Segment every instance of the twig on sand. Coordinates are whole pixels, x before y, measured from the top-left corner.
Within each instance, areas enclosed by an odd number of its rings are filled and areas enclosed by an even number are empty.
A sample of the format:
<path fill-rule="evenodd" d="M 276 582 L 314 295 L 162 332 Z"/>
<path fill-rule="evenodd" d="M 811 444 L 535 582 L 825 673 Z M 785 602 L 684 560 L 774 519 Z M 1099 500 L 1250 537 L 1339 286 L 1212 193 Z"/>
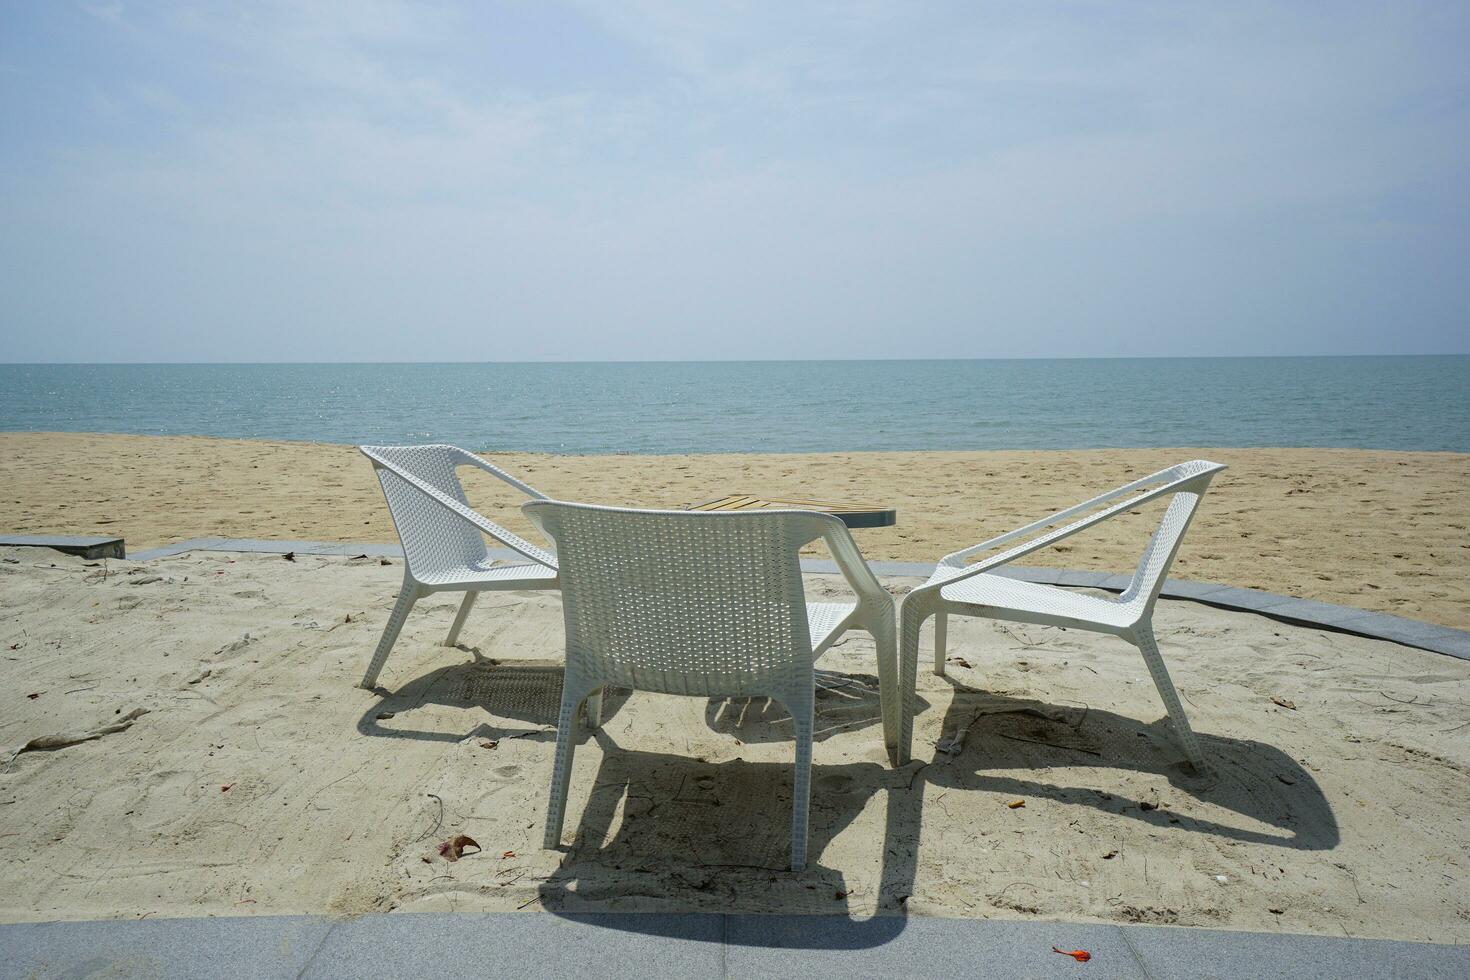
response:
<path fill-rule="evenodd" d="M 1383 697 L 1389 700 L 1402 704 L 1410 705 L 1418 702 L 1418 694 L 1407 700 L 1397 698 L 1387 694 L 1382 691 L 1377 692 Z"/>
<path fill-rule="evenodd" d="M 1355 874 L 1344 863 L 1335 863 L 1335 866 L 1344 872 L 1348 877 L 1354 888 L 1358 900 L 1360 904 L 1366 904 L 1361 894 Z"/>
<path fill-rule="evenodd" d="M 416 843 L 436 834 L 442 826 L 442 821 L 444 810 L 444 805 L 442 799 L 437 795 L 430 792 L 425 795 L 435 800 L 438 804 L 438 810 L 435 821 L 432 827 L 419 837 L 415 839 L 412 843 Z"/>
<path fill-rule="evenodd" d="M 328 783 L 311 793 L 304 802 L 304 806 L 313 806 L 316 798 L 317 798 L 328 789 L 349 778 L 356 776 L 367 766 L 365 762 L 363 766 L 359 766 L 342 776 Z M 327 808 L 315 808 L 321 810 Z M 206 697 L 205 700 L 211 700 Z M 181 694 L 186 692 L 180 691 Z"/>
<path fill-rule="evenodd" d="M 528 906 L 541 900 L 541 895 L 538 894 L 525 902 L 517 906 L 517 910 L 525 909 Z"/>
<path fill-rule="evenodd" d="M 923 763 L 914 769 L 910 775 L 908 783 L 905 791 L 912 790 L 914 784 L 920 774 L 933 763 Z"/>
<path fill-rule="evenodd" d="M 1100 758 L 1102 753 L 1075 746 L 1071 746 L 1037 739 L 1032 739 L 1000 733 L 994 733 L 1005 739 L 1078 752 Z"/>
<path fill-rule="evenodd" d="M 1029 647 L 1035 647 L 1041 645 L 1042 641 L 1029 639 L 1017 634 L 1015 631 L 1004 625 L 997 624 L 1003 632 L 1024 646 Z"/>
<path fill-rule="evenodd" d="M 1057 700 L 1063 703 L 1074 705 L 1080 705 L 1082 709 L 1082 715 L 1074 722 L 1064 722 L 1070 727 L 1074 729 L 1079 729 L 1085 724 L 1090 713 L 1090 703 L 1083 701 L 1072 699 L 1066 699 L 1058 698 Z"/>

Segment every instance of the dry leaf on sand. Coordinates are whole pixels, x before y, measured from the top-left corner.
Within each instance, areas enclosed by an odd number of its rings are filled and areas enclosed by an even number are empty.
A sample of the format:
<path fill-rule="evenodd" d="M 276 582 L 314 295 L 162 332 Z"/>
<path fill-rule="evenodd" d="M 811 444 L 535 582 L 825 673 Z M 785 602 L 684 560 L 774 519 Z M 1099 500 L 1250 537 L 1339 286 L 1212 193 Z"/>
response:
<path fill-rule="evenodd" d="M 454 862 L 464 855 L 464 848 L 473 847 L 477 852 L 482 850 L 479 844 L 473 839 L 465 835 L 457 835 L 439 844 L 438 849 L 439 855 L 449 862 Z"/>

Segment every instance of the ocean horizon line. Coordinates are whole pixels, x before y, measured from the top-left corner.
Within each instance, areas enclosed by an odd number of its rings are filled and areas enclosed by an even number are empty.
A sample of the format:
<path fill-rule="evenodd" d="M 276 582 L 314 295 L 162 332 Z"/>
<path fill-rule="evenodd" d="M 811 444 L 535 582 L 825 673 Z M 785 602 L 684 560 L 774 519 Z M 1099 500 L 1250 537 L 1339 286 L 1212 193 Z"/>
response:
<path fill-rule="evenodd" d="M 960 449 L 842 449 L 812 450 L 804 449 L 696 450 L 661 452 L 613 449 L 587 452 L 480 447 L 471 442 L 463 445 L 448 443 L 486 457 L 511 456 L 531 456 L 586 457 L 609 456 L 629 457 L 734 456 L 925 455 L 979 453 L 1065 453 L 1158 451 L 1246 452 L 1298 450 L 1316 452 L 1434 454 L 1470 457 L 1470 450 L 1389 449 L 1366 446 L 1330 446 L 1275 444 L 1207 445 L 1151 445 L 1113 444 L 1035 447 L 1013 446 Z M 17 430 L 0 427 L 0 435 L 123 437 L 170 439 L 192 439 L 324 446 L 355 449 L 372 443 L 344 442 L 327 439 L 251 436 L 225 436 L 191 433 L 152 433 L 106 430 Z"/>
<path fill-rule="evenodd" d="M 1089 361 L 1205 361 L 1315 359 L 1337 360 L 1470 358 L 1470 352 L 1447 352 L 1240 354 L 1110 354 L 1059 356 L 960 357 L 721 358 L 615 359 L 455 360 L 279 360 L 257 361 L 211 360 L 44 361 L 0 361 L 0 367 L 49 367 L 176 366 L 181 367 L 244 366 L 459 365 L 589 365 L 746 364 L 852 363 L 857 364 L 905 363 L 953 363 L 1066 362 Z"/>

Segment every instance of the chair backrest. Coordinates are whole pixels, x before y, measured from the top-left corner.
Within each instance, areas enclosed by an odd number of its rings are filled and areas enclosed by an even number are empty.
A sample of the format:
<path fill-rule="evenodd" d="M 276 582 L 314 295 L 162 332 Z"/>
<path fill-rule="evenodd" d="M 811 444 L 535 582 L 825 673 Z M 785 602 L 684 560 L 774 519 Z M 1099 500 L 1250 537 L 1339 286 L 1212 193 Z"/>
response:
<path fill-rule="evenodd" d="M 1129 586 L 1119 598 L 1120 602 L 1135 602 L 1150 607 L 1156 600 L 1192 519 L 1213 477 L 1226 467 L 1220 464 L 1204 460 L 1192 460 L 1159 472 L 1147 480 L 1164 484 L 1164 493 L 1172 491 L 1172 496 L 1158 527 L 1154 531 L 1140 558 Z"/>
<path fill-rule="evenodd" d="M 824 516 L 800 511 L 717 513 L 621 509 L 553 501 L 529 501 L 522 510 L 556 542 L 562 587 L 569 681 L 574 673 L 579 682 L 698 696 L 792 695 L 811 685 L 812 653 L 799 559 L 800 548 L 823 534 Z"/>
<path fill-rule="evenodd" d="M 471 454 L 454 446 L 442 445 L 365 446 L 360 449 L 372 461 L 405 553 L 407 563 L 412 574 L 419 577 L 428 576 L 442 569 L 459 567 L 483 561 L 487 554 L 484 538 L 476 528 L 457 517 L 393 470 L 400 469 L 468 507 L 468 502 L 456 472 L 456 466 L 470 463 Z"/>

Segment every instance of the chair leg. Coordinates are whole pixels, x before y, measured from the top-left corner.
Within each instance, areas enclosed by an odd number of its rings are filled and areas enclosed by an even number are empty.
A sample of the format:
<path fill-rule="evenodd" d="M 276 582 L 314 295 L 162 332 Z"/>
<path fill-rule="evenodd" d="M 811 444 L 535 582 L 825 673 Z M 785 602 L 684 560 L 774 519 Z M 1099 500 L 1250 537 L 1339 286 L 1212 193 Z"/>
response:
<path fill-rule="evenodd" d="M 454 647 L 477 597 L 478 591 L 467 591 L 463 599 L 455 619 L 443 644 L 447 647 Z"/>
<path fill-rule="evenodd" d="M 588 728 L 595 731 L 601 728 L 602 716 L 602 705 L 605 688 L 599 688 L 587 698 L 585 710 Z"/>
<path fill-rule="evenodd" d="M 1134 629 L 1133 639 L 1141 652 L 1164 704 L 1172 726 L 1190 762 L 1202 773 L 1208 770 L 1202 751 L 1189 723 L 1182 704 L 1168 673 L 1149 623 L 1145 623 Z"/>
<path fill-rule="evenodd" d="M 935 615 L 934 636 L 935 651 L 934 656 L 934 674 L 944 677 L 946 668 L 947 628 L 947 613 L 942 611 Z"/>
<path fill-rule="evenodd" d="M 898 687 L 899 674 L 897 658 L 897 643 L 896 626 L 890 614 L 880 623 L 874 624 L 871 629 L 875 641 L 880 700 L 885 746 L 891 759 L 895 757 L 900 728 L 900 699 Z"/>
<path fill-rule="evenodd" d="M 543 848 L 554 849 L 560 845 L 571 772 L 579 727 L 578 722 L 582 698 L 570 688 L 564 688 L 557 726 L 557 738 L 550 794 L 547 811 Z"/>
<path fill-rule="evenodd" d="M 898 660 L 899 675 L 896 696 L 898 707 L 898 737 L 894 761 L 897 767 L 909 763 L 911 755 L 914 706 L 915 701 L 920 632 L 924 620 L 930 614 L 928 610 L 921 609 L 906 601 L 900 612 L 900 620 Z"/>
<path fill-rule="evenodd" d="M 417 585 L 406 578 L 402 590 L 365 674 L 360 684 L 362 688 L 370 690 L 375 687 L 379 675 L 397 639 L 407 617 L 421 593 Z"/>
<path fill-rule="evenodd" d="M 791 869 L 794 873 L 805 870 L 808 840 L 814 704 L 808 694 L 805 707 L 792 711 L 796 740 L 793 786 L 792 848 Z"/>

